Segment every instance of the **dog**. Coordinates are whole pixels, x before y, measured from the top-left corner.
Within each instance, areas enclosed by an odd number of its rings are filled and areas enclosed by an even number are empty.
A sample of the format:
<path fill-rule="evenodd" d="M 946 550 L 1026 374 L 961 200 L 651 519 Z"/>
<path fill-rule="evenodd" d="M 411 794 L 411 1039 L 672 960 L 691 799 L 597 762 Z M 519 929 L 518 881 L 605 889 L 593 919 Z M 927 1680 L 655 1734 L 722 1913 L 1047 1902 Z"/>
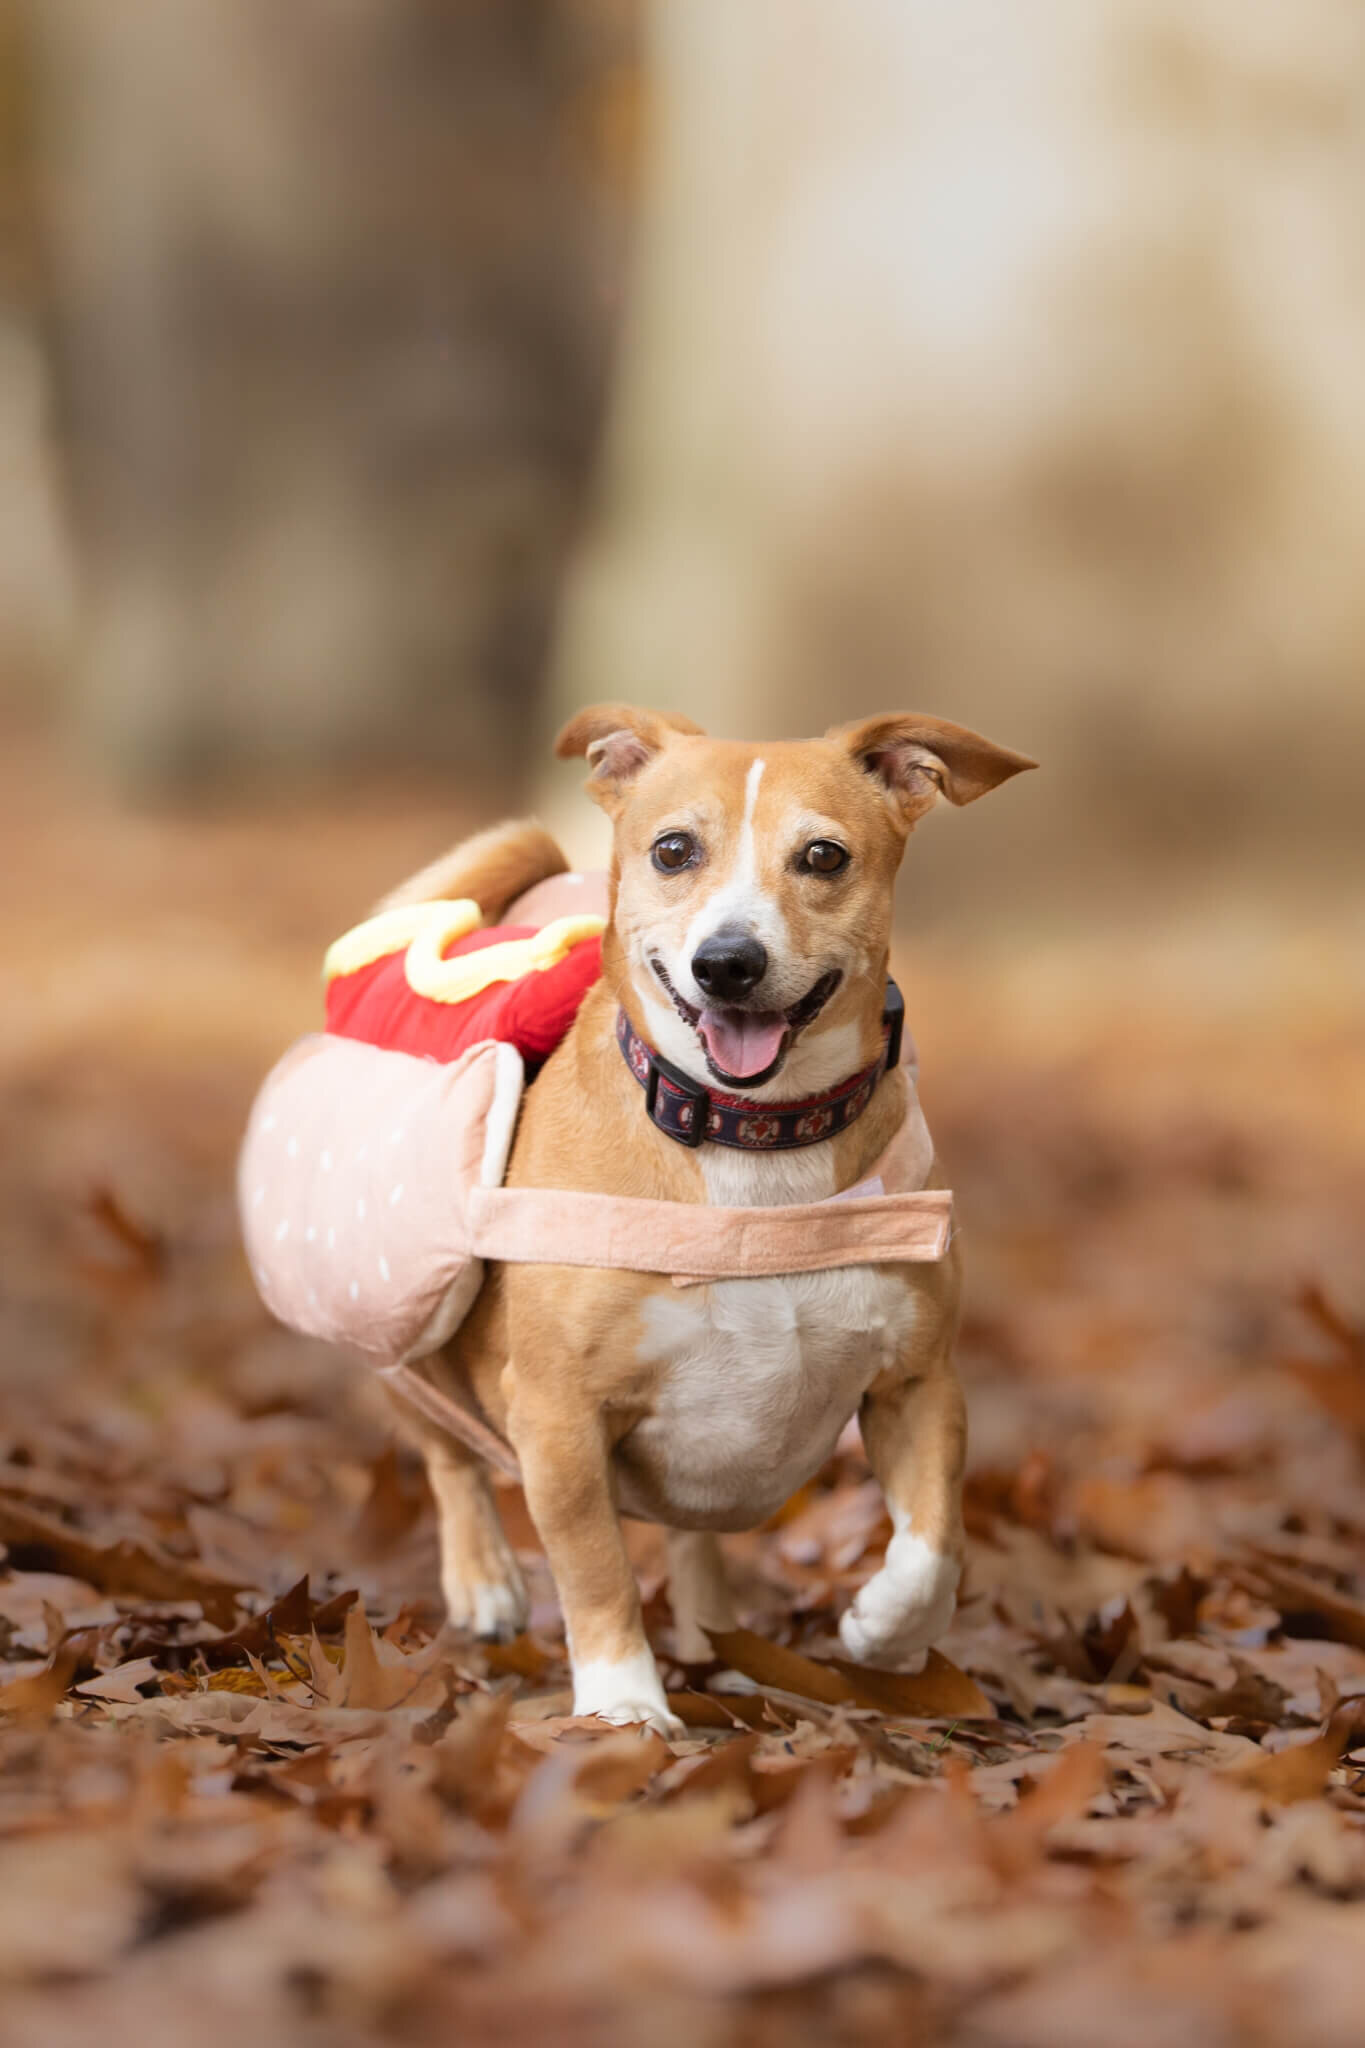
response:
<path fill-rule="evenodd" d="M 509 1187 L 571 1189 L 684 1203 L 771 1207 L 829 1199 L 864 1182 L 911 1108 L 913 1081 L 882 1057 L 894 881 L 910 830 L 941 797 L 964 806 L 1036 763 L 950 722 L 906 712 L 832 728 L 821 739 L 758 746 L 710 739 L 685 717 L 609 703 L 580 711 L 558 735 L 556 753 L 588 761 L 588 792 L 614 828 L 601 975 L 525 1097 L 506 1176 Z M 619 1519 L 622 1513 L 665 1525 L 679 1656 L 709 1656 L 706 1632 L 736 1625 L 718 1536 L 760 1524 L 818 1470 L 855 1414 L 894 1528 L 883 1562 L 840 1619 L 842 1647 L 858 1662 L 915 1671 L 952 1619 L 962 1567 L 965 1409 L 952 1358 L 962 1277 L 957 1240 L 937 1263 L 867 1265 L 677 1288 L 663 1275 L 544 1264 L 492 1265 L 458 1335 L 423 1370 L 472 1388 L 487 1418 L 513 1447 L 566 1621 L 576 1714 L 677 1734 L 649 1643 Z M 417 1426 L 438 1508 L 443 1592 L 451 1622 L 496 1637 L 525 1627 L 527 1596 L 483 1463 L 461 1443 L 424 1421 Z M 391 894 L 385 904 L 470 896 L 491 919 L 552 886 L 564 857 L 540 827 L 515 823 L 471 840 Z M 869 1076 L 851 1120 L 813 1115 L 798 1143 L 737 1144 L 659 1126 L 638 1059 L 672 1077 L 685 1100 L 736 1105 L 750 1133 L 781 1127 L 784 1104 L 845 1104 L 850 1077 Z M 943 1187 L 936 1161 L 923 1185 Z"/>

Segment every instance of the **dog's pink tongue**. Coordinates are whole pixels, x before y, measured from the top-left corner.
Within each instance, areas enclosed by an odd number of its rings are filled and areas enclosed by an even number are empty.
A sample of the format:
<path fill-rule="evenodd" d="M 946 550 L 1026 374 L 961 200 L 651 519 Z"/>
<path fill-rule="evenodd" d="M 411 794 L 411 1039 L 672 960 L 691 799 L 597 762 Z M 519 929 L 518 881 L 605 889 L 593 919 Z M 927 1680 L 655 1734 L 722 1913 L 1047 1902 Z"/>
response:
<path fill-rule="evenodd" d="M 727 1075 L 741 1079 L 761 1073 L 777 1059 L 787 1027 L 785 1017 L 780 1013 L 749 1012 L 731 1008 L 707 1008 L 701 1012 L 698 1028 L 713 1062 Z"/>

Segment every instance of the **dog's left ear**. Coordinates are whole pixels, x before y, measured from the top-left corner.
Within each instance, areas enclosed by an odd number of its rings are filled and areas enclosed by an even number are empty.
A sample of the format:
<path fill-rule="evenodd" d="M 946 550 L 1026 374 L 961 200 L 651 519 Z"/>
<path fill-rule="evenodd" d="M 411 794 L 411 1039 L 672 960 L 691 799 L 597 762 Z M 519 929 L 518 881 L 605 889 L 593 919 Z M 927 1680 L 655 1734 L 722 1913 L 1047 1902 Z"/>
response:
<path fill-rule="evenodd" d="M 829 730 L 826 737 L 845 746 L 860 766 L 880 782 L 907 825 L 931 808 L 940 793 L 958 807 L 973 802 L 1014 775 L 1039 765 L 1028 757 L 998 745 L 964 727 L 923 714 L 886 714 Z"/>
<path fill-rule="evenodd" d="M 618 808 L 625 788 L 666 743 L 670 734 L 700 735 L 703 730 L 683 714 L 657 712 L 619 703 L 610 703 L 585 708 L 568 721 L 555 740 L 555 752 L 559 759 L 586 755 L 592 771 L 587 787 L 594 800 L 611 812 Z"/>

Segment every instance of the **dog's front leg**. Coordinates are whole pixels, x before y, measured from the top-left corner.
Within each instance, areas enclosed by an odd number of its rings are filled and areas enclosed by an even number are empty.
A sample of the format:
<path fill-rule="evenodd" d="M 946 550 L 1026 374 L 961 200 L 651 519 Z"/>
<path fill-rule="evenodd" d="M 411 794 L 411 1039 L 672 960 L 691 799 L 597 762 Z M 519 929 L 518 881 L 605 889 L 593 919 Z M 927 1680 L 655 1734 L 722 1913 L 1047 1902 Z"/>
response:
<path fill-rule="evenodd" d="M 669 1709 L 643 1625 L 637 1585 L 623 1539 L 611 1486 L 609 1441 L 600 1412 L 566 1412 L 560 1401 L 546 1402 L 543 1389 L 518 1387 L 514 1367 L 503 1379 L 508 1395 L 508 1432 L 521 1464 L 525 1495 L 555 1581 L 566 1625 L 574 1688 L 574 1712 L 621 1724 L 642 1722 L 667 1735 L 681 1734 L 683 1724 Z"/>
<path fill-rule="evenodd" d="M 923 1375 L 872 1389 L 861 1406 L 860 1423 L 868 1458 L 886 1496 L 895 1529 L 883 1563 L 842 1617 L 839 1634 L 846 1650 L 857 1661 L 910 1671 L 922 1669 L 929 1648 L 949 1625 L 955 1608 L 963 1554 L 961 1491 L 966 1439 L 965 1407 L 960 1385 L 946 1358 Z"/>

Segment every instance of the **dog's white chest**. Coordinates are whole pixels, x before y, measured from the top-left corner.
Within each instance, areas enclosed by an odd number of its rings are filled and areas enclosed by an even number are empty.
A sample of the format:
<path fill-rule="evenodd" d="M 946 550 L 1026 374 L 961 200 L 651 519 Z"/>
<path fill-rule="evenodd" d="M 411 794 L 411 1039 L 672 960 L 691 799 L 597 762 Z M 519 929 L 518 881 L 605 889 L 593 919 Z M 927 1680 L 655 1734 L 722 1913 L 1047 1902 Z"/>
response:
<path fill-rule="evenodd" d="M 920 1294 L 906 1266 L 860 1266 L 771 1278 L 736 1280 L 649 1296 L 637 1358 L 657 1375 L 654 1409 L 617 1450 L 621 1507 L 679 1527 L 748 1528 L 765 1519 L 820 1468 L 873 1380 L 906 1354 Z M 832 1149 L 817 1145 L 801 1150 L 755 1155 L 706 1146 L 700 1157 L 711 1202 L 741 1207 L 827 1200 L 835 1193 Z M 924 1132 L 926 1163 L 932 1152 Z"/>
<path fill-rule="evenodd" d="M 914 1318 L 914 1295 L 902 1272 L 861 1267 L 781 1278 L 733 1281 L 649 1299 L 639 1356 L 660 1374 L 654 1413 L 634 1430 L 621 1451 L 622 1502 L 679 1526 L 750 1527 L 774 1511 L 823 1463 L 872 1380 L 902 1353 Z"/>

